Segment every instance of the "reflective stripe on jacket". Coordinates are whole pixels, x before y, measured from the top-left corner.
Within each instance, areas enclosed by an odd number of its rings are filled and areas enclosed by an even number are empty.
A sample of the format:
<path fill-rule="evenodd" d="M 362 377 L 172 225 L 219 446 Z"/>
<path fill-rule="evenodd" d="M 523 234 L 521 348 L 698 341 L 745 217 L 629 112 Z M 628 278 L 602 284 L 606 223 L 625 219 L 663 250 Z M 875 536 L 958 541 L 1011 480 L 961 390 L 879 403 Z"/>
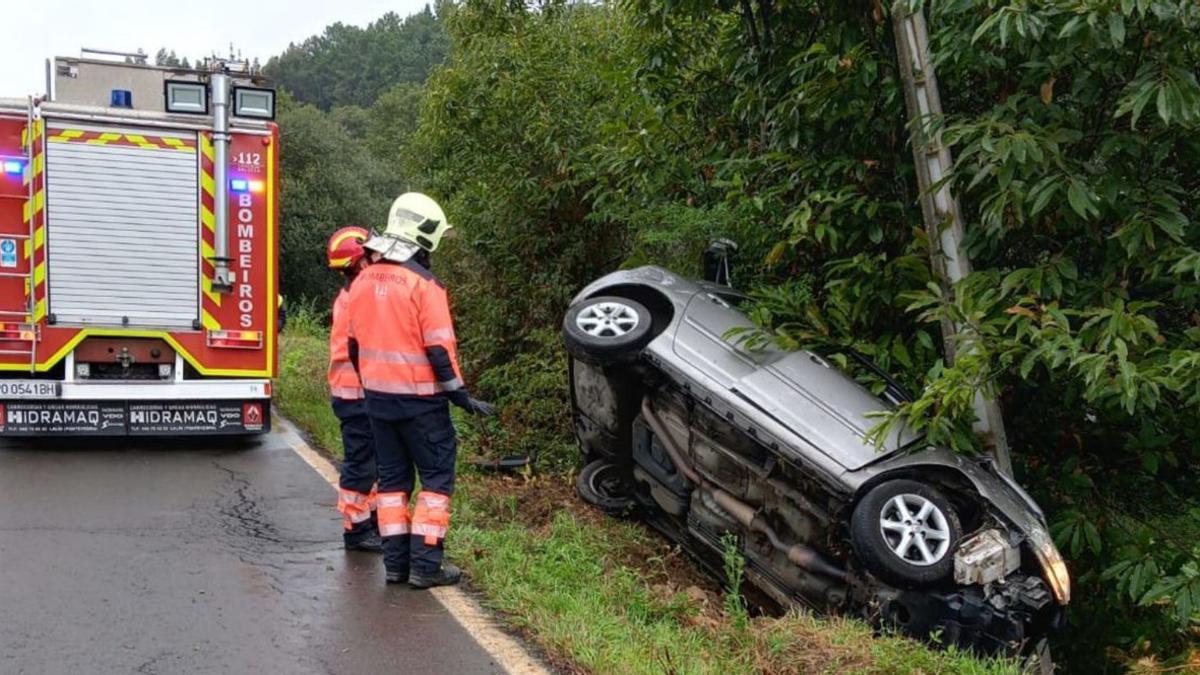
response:
<path fill-rule="evenodd" d="M 362 384 L 351 360 L 349 344 L 350 337 L 349 296 L 348 290 L 344 288 L 339 291 L 333 306 L 330 336 L 330 361 L 327 377 L 332 397 L 350 400 L 362 399 L 364 395 Z"/>
<path fill-rule="evenodd" d="M 350 330 L 358 345 L 358 363 L 364 389 L 377 393 L 430 396 L 459 389 L 463 386 L 456 353 L 456 340 L 445 290 L 429 271 L 414 261 L 399 264 L 382 261 L 364 270 L 352 284 L 349 297 Z"/>

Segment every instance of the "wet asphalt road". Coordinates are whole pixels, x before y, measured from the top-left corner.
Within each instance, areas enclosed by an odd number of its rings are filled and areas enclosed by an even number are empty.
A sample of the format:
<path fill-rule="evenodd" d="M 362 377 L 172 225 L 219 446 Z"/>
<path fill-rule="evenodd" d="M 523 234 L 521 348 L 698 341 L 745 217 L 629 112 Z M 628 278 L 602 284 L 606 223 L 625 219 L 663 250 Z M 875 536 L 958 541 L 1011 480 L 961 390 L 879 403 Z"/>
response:
<path fill-rule="evenodd" d="M 342 551 L 334 490 L 292 451 L 278 433 L 256 442 L 234 446 L 217 440 L 113 442 L 65 440 L 39 444 L 0 442 L 0 673 L 418 673 L 482 673 L 503 672 L 431 594 L 385 585 L 379 557 Z"/>

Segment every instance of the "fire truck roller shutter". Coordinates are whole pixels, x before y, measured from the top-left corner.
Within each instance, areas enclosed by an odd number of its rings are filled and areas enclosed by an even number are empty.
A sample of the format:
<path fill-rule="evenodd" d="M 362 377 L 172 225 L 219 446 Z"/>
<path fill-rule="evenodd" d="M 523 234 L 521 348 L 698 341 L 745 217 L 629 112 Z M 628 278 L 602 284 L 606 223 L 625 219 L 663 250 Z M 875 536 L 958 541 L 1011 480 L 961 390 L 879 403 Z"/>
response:
<path fill-rule="evenodd" d="M 199 201 L 197 139 L 195 133 L 133 128 L 90 126 L 50 121 L 46 132 L 47 256 L 49 310 L 60 324 L 191 328 L 199 315 Z"/>

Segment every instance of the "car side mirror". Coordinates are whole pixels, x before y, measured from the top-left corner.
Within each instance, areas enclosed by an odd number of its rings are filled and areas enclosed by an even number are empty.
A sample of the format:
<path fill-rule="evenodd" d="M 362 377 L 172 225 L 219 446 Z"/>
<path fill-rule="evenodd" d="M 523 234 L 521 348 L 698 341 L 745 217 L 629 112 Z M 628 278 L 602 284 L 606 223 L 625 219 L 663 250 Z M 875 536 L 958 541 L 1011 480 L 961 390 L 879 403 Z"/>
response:
<path fill-rule="evenodd" d="M 733 263 L 732 258 L 738 248 L 737 242 L 727 239 L 719 239 L 712 242 L 702 255 L 703 278 L 707 281 L 726 286 L 732 286 L 732 275 Z"/>

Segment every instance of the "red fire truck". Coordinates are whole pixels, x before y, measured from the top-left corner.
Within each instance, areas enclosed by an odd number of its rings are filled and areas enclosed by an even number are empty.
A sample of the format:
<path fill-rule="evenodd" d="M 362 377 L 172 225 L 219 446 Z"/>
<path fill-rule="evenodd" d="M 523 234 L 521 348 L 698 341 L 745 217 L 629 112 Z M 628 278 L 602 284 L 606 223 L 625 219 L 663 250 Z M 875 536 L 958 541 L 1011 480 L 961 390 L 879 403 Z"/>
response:
<path fill-rule="evenodd" d="M 274 91 L 260 86 L 256 70 L 247 64 L 214 59 L 198 70 L 148 66 L 143 55 L 84 50 L 80 58 L 60 57 L 47 61 L 46 96 L 0 100 L 0 435 L 29 436 L 64 434 L 119 435 L 252 434 L 270 430 L 270 400 L 277 356 L 279 133 L 274 121 Z"/>

